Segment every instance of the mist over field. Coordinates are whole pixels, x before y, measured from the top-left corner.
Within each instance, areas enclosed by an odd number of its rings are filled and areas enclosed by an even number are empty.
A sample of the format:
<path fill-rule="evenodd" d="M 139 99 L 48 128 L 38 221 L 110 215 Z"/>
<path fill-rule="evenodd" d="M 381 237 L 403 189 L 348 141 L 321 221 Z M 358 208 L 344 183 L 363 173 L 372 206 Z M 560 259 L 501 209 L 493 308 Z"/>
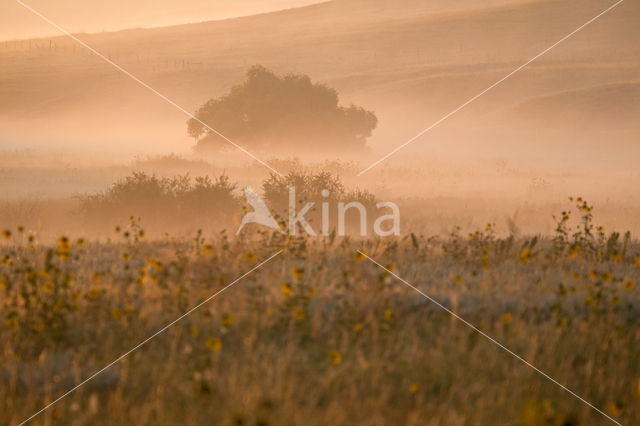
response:
<path fill-rule="evenodd" d="M 404 0 L 124 1 L 101 2 L 10 0 L 0 5 L 0 338 L 0 424 L 266 424 L 547 425 L 634 424 L 640 422 L 639 282 L 640 278 L 640 144 L 640 3 L 630 0 Z"/>
<path fill-rule="evenodd" d="M 210 98 L 226 94 L 253 65 L 260 64 L 281 75 L 298 72 L 337 90 L 341 105 L 357 104 L 375 112 L 379 121 L 364 150 L 346 155 L 362 169 L 444 116 L 603 10 L 601 1 L 424 2 L 404 0 L 400 6 L 382 1 L 344 0 L 246 17 L 158 28 L 78 35 L 82 40 L 191 113 Z M 636 170 L 639 102 L 637 4 L 626 2 L 523 69 L 357 180 L 359 186 L 384 190 L 392 196 L 443 200 L 454 199 L 504 201 L 489 219 L 498 221 L 530 202 L 563 203 L 568 195 L 583 195 L 603 206 L 614 204 L 622 211 L 636 211 L 638 174 Z M 250 158 L 232 147 L 213 156 L 193 155 L 194 140 L 187 136 L 185 122 L 188 117 L 67 36 L 0 42 L 0 129 L 6 199 L 37 194 L 53 198 L 102 189 L 122 175 L 135 159 L 174 153 L 184 158 L 209 161 L 218 172 L 252 162 Z M 344 159 L 345 155 L 334 148 L 317 151 L 305 158 L 310 140 L 299 136 L 299 149 L 279 148 L 277 142 L 253 154 L 264 160 L 298 157 L 305 161 Z M 56 174 L 60 165 L 88 178 L 65 177 L 64 192 L 47 177 L 46 169 Z M 415 178 L 392 181 L 397 174 L 385 172 L 385 168 L 401 167 L 404 171 L 415 170 Z M 22 178 L 16 155 L 38 169 Z M 266 176 L 258 165 L 254 181 Z M 540 220 L 549 223 L 548 208 Z M 535 231 L 548 231 L 550 227 L 538 226 Z"/>

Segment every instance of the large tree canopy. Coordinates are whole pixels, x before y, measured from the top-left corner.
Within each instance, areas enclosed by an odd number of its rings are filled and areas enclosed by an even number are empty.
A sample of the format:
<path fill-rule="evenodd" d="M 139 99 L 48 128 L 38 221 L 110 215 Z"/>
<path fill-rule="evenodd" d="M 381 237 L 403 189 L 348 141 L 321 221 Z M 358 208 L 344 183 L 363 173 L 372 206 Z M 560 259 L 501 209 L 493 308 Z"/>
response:
<path fill-rule="evenodd" d="M 248 70 L 246 81 L 233 87 L 227 95 L 209 100 L 196 111 L 195 115 L 200 121 L 193 119 L 188 120 L 188 134 L 198 140 L 198 148 L 227 147 L 227 143 L 200 122 L 204 122 L 228 138 L 248 148 L 257 149 L 274 149 L 283 148 L 303 151 L 323 149 L 332 150 L 361 150 L 377 124 L 375 113 L 354 105 L 347 107 L 340 106 L 337 91 L 322 84 L 313 83 L 308 76 L 291 74 L 280 76 L 261 66 L 254 66 Z"/>

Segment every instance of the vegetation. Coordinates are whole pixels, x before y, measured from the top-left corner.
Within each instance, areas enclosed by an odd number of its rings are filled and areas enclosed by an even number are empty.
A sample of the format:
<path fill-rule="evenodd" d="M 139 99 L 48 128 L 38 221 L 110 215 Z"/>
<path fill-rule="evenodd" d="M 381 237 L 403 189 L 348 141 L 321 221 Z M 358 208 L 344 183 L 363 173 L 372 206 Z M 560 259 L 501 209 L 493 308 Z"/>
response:
<path fill-rule="evenodd" d="M 223 175 L 213 180 L 206 175 L 192 179 L 187 175 L 178 176 L 170 178 L 147 174 L 142 172 L 134 172 L 133 174 L 111 185 L 106 191 L 81 197 L 83 213 L 89 227 L 103 229 L 115 221 L 122 221 L 131 216 L 145 218 L 145 223 L 157 234 L 159 230 L 174 224 L 179 224 L 177 228 L 194 230 L 196 223 L 207 228 L 228 226 L 232 223 L 233 215 L 240 210 L 241 202 L 236 193 L 237 184 L 232 184 L 227 176 Z M 176 229 L 175 225 L 171 228 Z"/>
<path fill-rule="evenodd" d="M 558 229 L 554 238 L 497 236 L 492 225 L 464 236 L 457 231 L 447 237 L 408 235 L 403 238 L 354 242 L 348 239 L 290 238 L 280 233 L 261 233 L 258 240 L 228 238 L 224 232 L 204 238 L 201 232 L 188 239 L 167 237 L 151 242 L 137 221 L 118 231 L 109 243 L 61 238 L 55 246 L 41 245 L 23 228 L 4 230 L 0 254 L 0 300 L 2 315 L 0 365 L 0 412 L 7 423 L 16 424 L 281 249 L 278 256 L 41 414 L 35 423 L 88 424 L 318 424 L 482 424 L 563 425 L 606 424 L 606 418 L 503 351 L 356 252 L 360 249 L 624 424 L 639 424 L 640 393 L 639 320 L 640 244 L 628 236 L 607 233 L 593 224 L 592 207 L 582 199 L 574 200 L 581 217 L 575 223 L 569 210 L 557 216 Z"/>
<path fill-rule="evenodd" d="M 171 177 L 162 177 L 142 172 L 135 172 L 125 178 L 114 183 L 105 191 L 80 197 L 82 216 L 88 228 L 103 231 L 111 231 L 113 222 L 125 222 L 131 217 L 144 219 L 145 226 L 152 236 L 161 236 L 167 231 L 194 232 L 198 229 L 218 231 L 237 227 L 244 211 L 248 208 L 237 184 L 224 175 L 214 179 L 207 176 L 191 178 L 188 174 Z M 322 202 L 331 203 L 330 222 L 334 228 L 337 224 L 336 203 L 358 201 L 371 212 L 375 211 L 376 198 L 366 190 L 347 190 L 338 176 L 328 172 L 311 172 L 302 170 L 290 172 L 284 176 L 272 175 L 262 183 L 263 195 L 267 203 L 280 220 L 286 222 L 289 203 L 289 186 L 297 188 L 296 199 L 299 203 L 314 202 L 315 206 L 305 217 L 312 223 L 320 223 L 320 206 Z M 355 213 L 348 213 L 346 217 L 346 230 L 360 226 L 360 217 Z M 326 197 L 321 194 L 324 189 L 330 191 Z M 367 217 L 368 226 L 374 219 Z"/>
<path fill-rule="evenodd" d="M 285 221 L 288 216 L 290 188 L 295 188 L 295 199 L 299 207 L 309 202 L 315 203 L 305 217 L 312 227 L 321 223 L 322 214 L 321 207 L 324 203 L 328 206 L 327 223 L 330 230 L 335 232 L 338 222 L 338 214 L 337 207 L 338 203 L 358 202 L 371 214 L 376 212 L 376 197 L 368 191 L 359 189 L 351 190 L 346 189 L 339 177 L 328 172 L 309 172 L 304 171 L 292 171 L 283 177 L 273 174 L 263 182 L 262 186 L 264 197 L 273 212 L 280 218 Z M 358 229 L 362 219 L 356 211 L 345 215 L 345 230 L 354 231 Z M 364 220 L 366 228 L 370 230 L 374 217 L 369 216 Z"/>
<path fill-rule="evenodd" d="M 297 152 L 322 149 L 324 153 L 333 151 L 363 151 L 367 139 L 378 124 L 374 113 L 354 105 L 347 107 L 340 106 L 337 92 L 327 86 L 314 82 L 306 75 L 289 74 L 281 77 L 261 66 L 254 66 L 248 70 L 246 81 L 233 87 L 227 95 L 209 100 L 196 111 L 195 118 L 188 121 L 188 134 L 199 141 L 197 146 L 200 150 L 225 148 L 229 146 L 220 136 L 206 127 L 204 123 L 234 141 L 252 149 L 283 149 L 295 148 Z"/>

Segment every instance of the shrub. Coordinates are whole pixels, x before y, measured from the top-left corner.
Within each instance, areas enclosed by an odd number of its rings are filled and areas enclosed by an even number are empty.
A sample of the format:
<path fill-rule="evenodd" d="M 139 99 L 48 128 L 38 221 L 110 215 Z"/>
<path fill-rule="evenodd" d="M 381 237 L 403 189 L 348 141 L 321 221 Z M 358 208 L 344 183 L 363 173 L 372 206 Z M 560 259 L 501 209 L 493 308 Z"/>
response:
<path fill-rule="evenodd" d="M 292 171 L 283 177 L 273 174 L 264 182 L 262 187 L 265 199 L 272 211 L 278 215 L 283 220 L 288 218 L 289 200 L 289 188 L 295 188 L 296 209 L 301 209 L 308 201 L 315 204 L 305 217 L 310 224 L 315 228 L 316 232 L 320 232 L 320 227 L 313 224 L 320 224 L 322 220 L 321 204 L 327 203 L 329 207 L 328 221 L 330 225 L 330 229 L 334 229 L 338 223 L 338 203 L 360 202 L 369 214 L 367 218 L 367 226 L 371 225 L 373 221 L 371 215 L 376 209 L 376 200 L 374 195 L 367 191 L 358 189 L 348 191 L 344 186 L 339 177 L 327 172 L 320 172 L 316 173 L 303 171 Z M 348 212 L 346 216 L 346 229 L 350 231 L 356 229 L 360 224 L 358 215 L 354 212 Z"/>
<path fill-rule="evenodd" d="M 230 182 L 229 178 L 223 175 L 213 180 L 207 176 L 192 179 L 187 175 L 168 178 L 163 178 L 141 172 L 136 172 L 110 186 L 105 192 L 81 197 L 83 213 L 88 225 L 102 229 L 115 223 L 125 221 L 131 216 L 143 218 L 146 227 L 153 232 L 167 229 L 190 230 L 194 227 L 221 227 L 230 226 L 234 215 L 240 211 L 240 203 L 236 193 L 236 185 Z"/>

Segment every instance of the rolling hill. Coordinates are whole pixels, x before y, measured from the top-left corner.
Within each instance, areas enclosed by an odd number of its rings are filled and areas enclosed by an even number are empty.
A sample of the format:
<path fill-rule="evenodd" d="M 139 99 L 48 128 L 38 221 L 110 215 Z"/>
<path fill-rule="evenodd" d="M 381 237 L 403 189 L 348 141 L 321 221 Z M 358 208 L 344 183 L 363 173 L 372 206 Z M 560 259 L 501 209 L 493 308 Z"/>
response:
<path fill-rule="evenodd" d="M 404 141 L 612 5 L 602 0 L 512 0 L 500 1 L 336 0 L 304 7 L 246 17 L 168 27 L 79 35 L 78 37 L 190 111 L 211 97 L 221 95 L 240 79 L 249 66 L 259 63 L 282 73 L 299 71 L 338 89 L 344 103 L 359 103 L 377 112 L 381 123 L 370 144 L 379 153 Z M 0 130 L 4 136 L 1 147 L 107 146 L 107 151 L 116 147 L 142 152 L 188 149 L 183 115 L 66 37 L 0 42 Z M 632 144 L 638 133 L 633 120 L 612 120 L 611 110 L 623 109 L 631 115 L 640 113 L 637 88 L 640 68 L 640 25 L 640 4 L 628 0 L 444 123 L 432 134 L 440 150 L 445 150 L 450 140 L 465 148 L 480 140 L 498 140 L 507 146 L 514 137 L 526 142 L 542 121 L 569 134 L 583 130 L 574 121 L 546 120 L 561 116 L 569 109 L 602 132 L 619 131 L 621 144 Z M 421 143 L 407 151 L 420 152 Z"/>

